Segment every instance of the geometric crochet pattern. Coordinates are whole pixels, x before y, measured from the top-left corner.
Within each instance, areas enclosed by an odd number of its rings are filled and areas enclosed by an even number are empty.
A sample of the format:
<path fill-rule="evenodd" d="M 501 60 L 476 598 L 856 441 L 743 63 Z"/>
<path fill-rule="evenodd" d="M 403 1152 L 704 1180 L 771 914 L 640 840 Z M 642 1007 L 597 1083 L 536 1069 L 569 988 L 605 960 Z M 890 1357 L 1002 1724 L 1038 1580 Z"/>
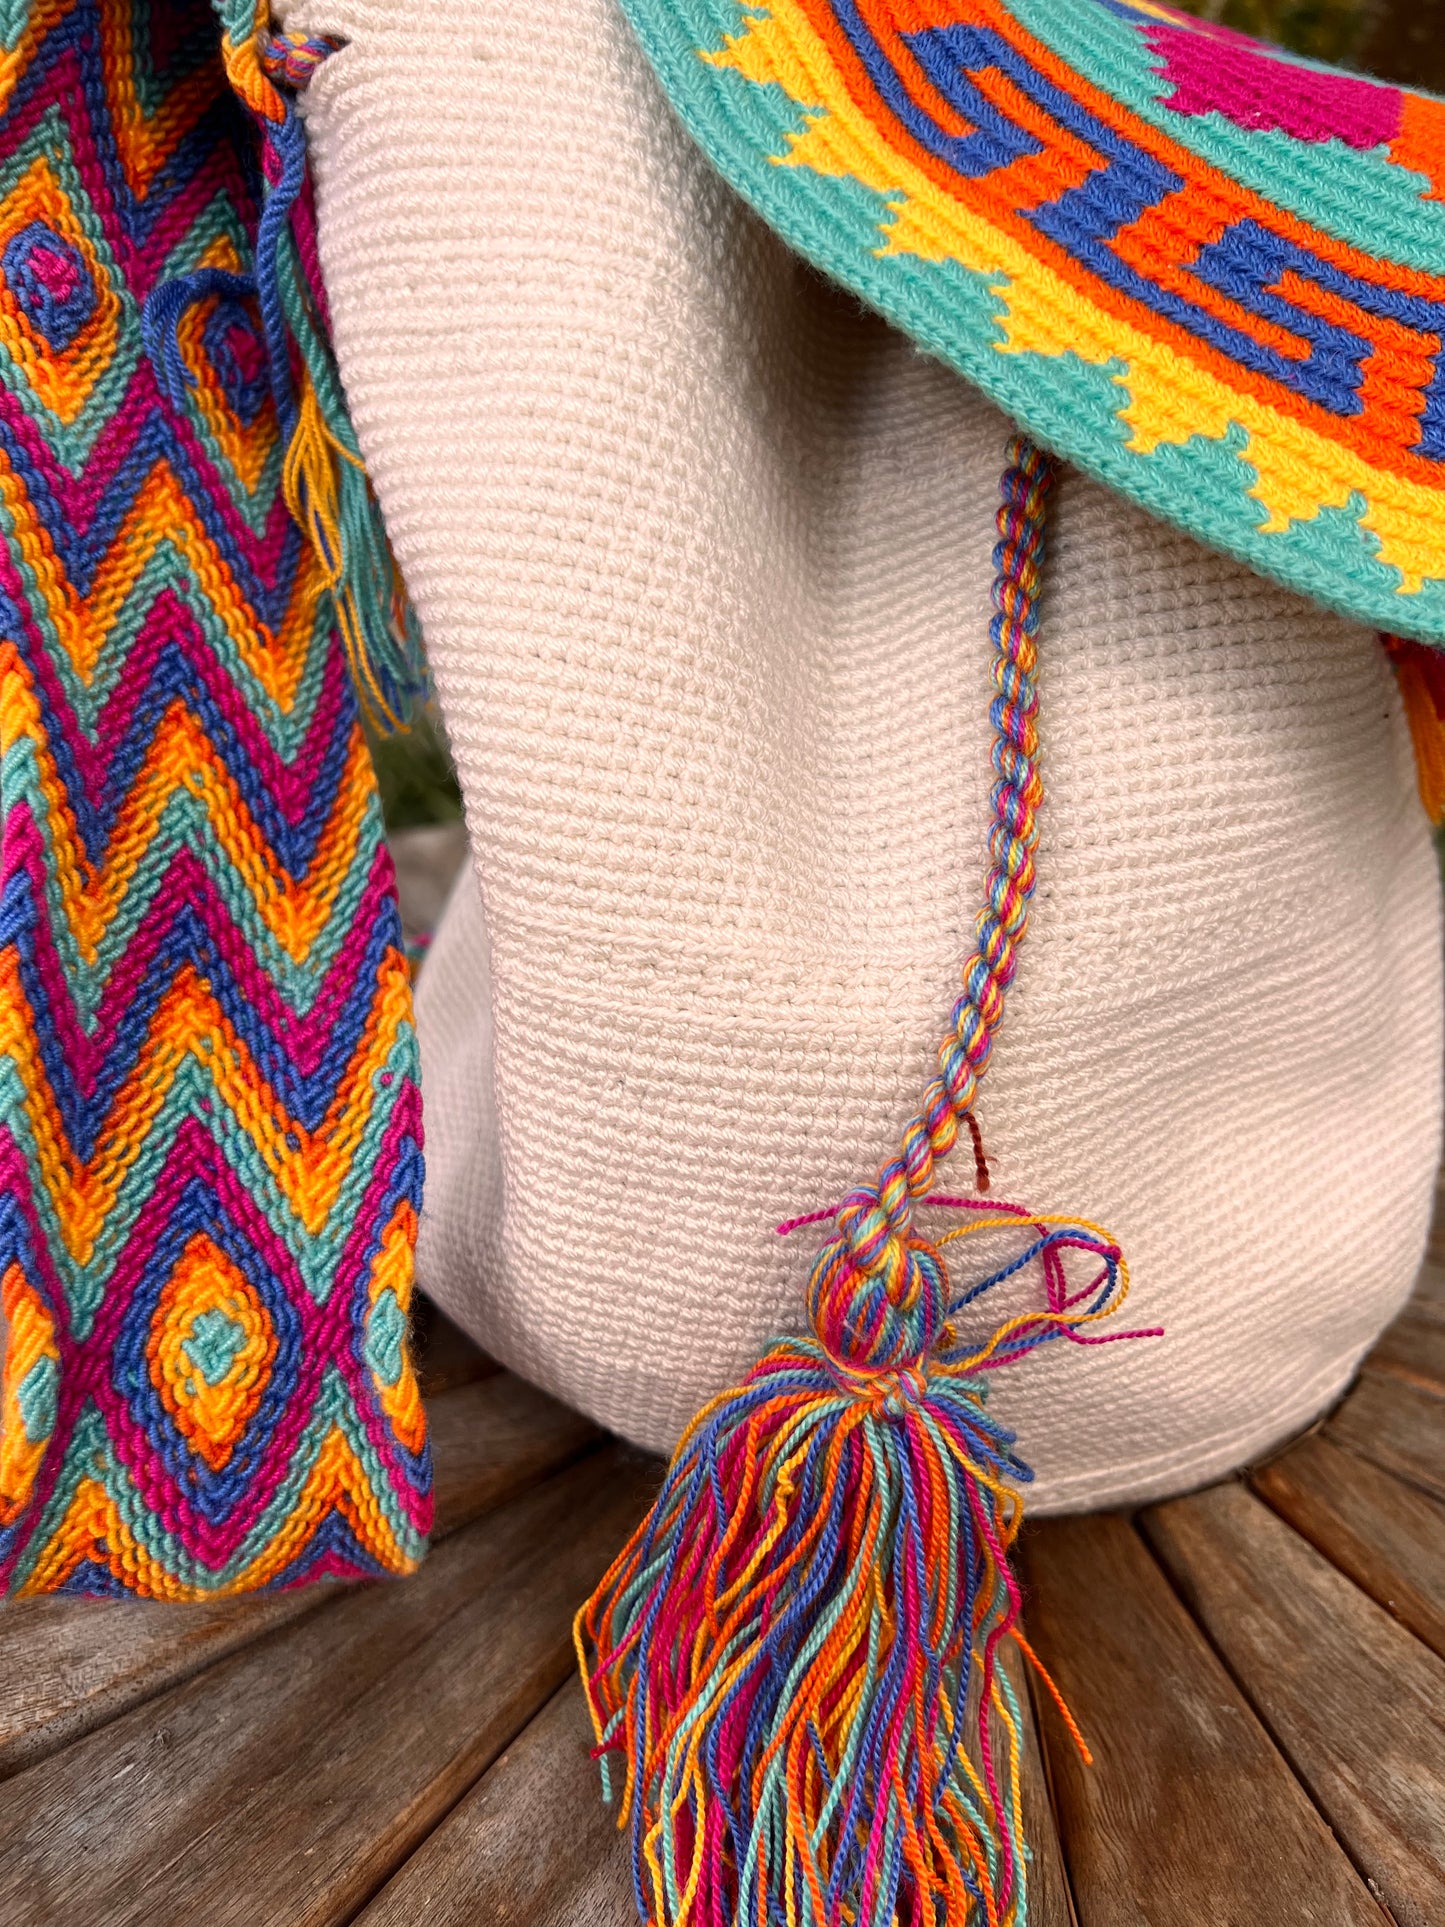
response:
<path fill-rule="evenodd" d="M 1436 643 L 1445 641 L 1445 101 L 1318 66 L 1145 0 L 622 0 L 673 104 L 705 153 L 783 238 L 976 383 L 1039 441 L 1206 542 L 1369 625 Z"/>
<path fill-rule="evenodd" d="M 422 1162 L 416 1046 L 391 866 L 347 660 L 314 550 L 286 507 L 282 442 L 250 272 L 260 206 L 255 134 L 232 96 L 207 0 L 40 0 L 0 11 L 0 1233 L 0 1285 L 8 1327 L 0 1436 L 0 1589 L 189 1598 L 410 1570 L 430 1528 L 430 1457 L 406 1339 Z M 190 275 L 200 291 L 174 322 L 185 380 L 164 384 L 151 360 L 145 310 L 155 289 Z"/>

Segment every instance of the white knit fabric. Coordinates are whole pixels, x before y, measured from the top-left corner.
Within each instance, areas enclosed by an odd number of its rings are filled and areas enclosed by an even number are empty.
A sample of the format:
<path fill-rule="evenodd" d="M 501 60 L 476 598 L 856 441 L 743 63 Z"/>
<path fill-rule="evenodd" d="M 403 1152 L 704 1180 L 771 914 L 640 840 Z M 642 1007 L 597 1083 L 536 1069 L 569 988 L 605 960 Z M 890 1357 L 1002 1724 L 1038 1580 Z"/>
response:
<path fill-rule="evenodd" d="M 697 1405 L 745 1368 L 778 1328 L 797 1325 L 815 1231 L 777 1238 L 778 1220 L 829 1203 L 888 1156 L 924 1082 L 967 951 L 986 857 L 989 549 L 1007 426 L 986 402 L 801 267 L 717 182 L 673 122 L 610 0 L 304 0 L 288 24 L 346 36 L 306 99 L 338 353 L 361 440 L 423 625 L 465 792 L 475 865 L 454 899 L 420 987 L 428 1173 L 420 1262 L 422 1284 L 506 1363 L 646 1446 L 669 1447 Z M 1289 596 L 1071 475 L 1056 499 L 1042 641 L 1046 804 L 1036 910 L 979 1112 L 1001 1195 L 1107 1224 L 1133 1261 L 1128 1322 L 1163 1324 L 1166 1337 L 1084 1352 L 1061 1343 L 996 1377 L 993 1397 L 1037 1471 L 1040 1509 L 1104 1504 L 1188 1487 L 1263 1451 L 1322 1409 L 1407 1292 L 1423 1243 L 1441 1126 L 1441 978 L 1436 873 L 1392 678 L 1371 635 Z"/>

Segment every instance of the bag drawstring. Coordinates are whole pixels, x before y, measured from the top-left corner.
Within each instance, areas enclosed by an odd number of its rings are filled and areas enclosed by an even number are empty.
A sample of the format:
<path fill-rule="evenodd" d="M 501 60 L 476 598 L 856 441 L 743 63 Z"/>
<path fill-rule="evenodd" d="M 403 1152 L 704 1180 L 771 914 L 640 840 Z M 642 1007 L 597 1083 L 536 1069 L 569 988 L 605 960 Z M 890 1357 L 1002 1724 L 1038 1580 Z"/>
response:
<path fill-rule="evenodd" d="M 779 1226 L 833 1220 L 808 1282 L 809 1334 L 780 1341 L 742 1382 L 701 1412 L 681 1441 L 655 1506 L 576 1620 L 576 1640 L 605 1781 L 620 1755 L 637 1906 L 654 1927 L 765 1927 L 784 1918 L 803 1927 L 884 1927 L 938 1920 L 1022 1927 L 1028 1868 L 1019 1808 L 1021 1712 L 998 1649 L 1017 1634 L 1021 1595 L 1008 1565 L 1029 1473 L 1008 1430 L 985 1411 L 987 1375 L 1057 1338 L 1101 1343 L 1088 1329 L 1122 1303 L 1129 1277 L 1117 1244 L 1098 1226 L 933 1192 L 933 1176 L 971 1117 L 1025 932 L 1038 833 L 1036 635 L 1050 458 L 1021 437 L 1010 444 L 994 558 L 993 821 L 984 910 L 936 1072 L 892 1162 L 830 1209 Z M 982 1347 L 960 1332 L 959 1310 L 1036 1263 L 1045 1278 L 1044 1308 L 1008 1318 Z M 944 1247 L 972 1237 L 1022 1235 L 1025 1244 L 961 1294 L 951 1288 Z M 931 1240 L 916 1219 L 927 1205 L 968 1211 L 969 1221 Z M 1080 1288 L 1064 1272 L 1064 1253 L 1085 1254 L 1091 1276 Z M 971 1131 L 980 1190 L 988 1177 L 979 1135 Z"/>

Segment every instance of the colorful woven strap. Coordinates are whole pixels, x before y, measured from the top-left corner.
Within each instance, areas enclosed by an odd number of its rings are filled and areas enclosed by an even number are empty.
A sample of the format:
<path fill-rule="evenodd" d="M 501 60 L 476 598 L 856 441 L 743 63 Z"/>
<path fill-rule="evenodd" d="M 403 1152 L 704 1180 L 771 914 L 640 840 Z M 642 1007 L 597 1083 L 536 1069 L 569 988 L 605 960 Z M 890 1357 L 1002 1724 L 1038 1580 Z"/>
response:
<path fill-rule="evenodd" d="M 333 553 L 315 478 L 329 465 L 352 469 L 314 298 L 289 266 L 309 246 L 302 183 L 268 145 L 266 212 L 254 200 L 254 133 L 234 102 L 206 0 L 34 0 L 0 49 L 0 805 L 0 1279 L 8 1328 L 0 1442 L 0 1588 L 189 1598 L 411 1567 L 421 1553 L 430 1513 L 428 1448 L 405 1339 L 422 1171 L 416 1051 L 391 871 L 340 623 L 383 636 L 396 584 L 384 551 Z M 285 128 L 291 110 L 250 61 L 249 107 Z"/>
<path fill-rule="evenodd" d="M 1050 461 L 1025 440 L 1011 446 L 995 554 L 994 816 L 984 910 L 938 1069 L 893 1161 L 835 1206 L 779 1228 L 832 1218 L 837 1226 L 811 1271 L 808 1336 L 780 1340 L 743 1380 L 701 1412 L 679 1446 L 654 1509 L 578 1617 L 575 1634 L 605 1780 L 620 1755 L 638 1911 L 658 1927 L 899 1927 L 899 1923 L 1024 1927 L 1029 1861 L 1019 1815 L 1020 1710 L 999 1648 L 1018 1632 L 1019 1593 L 1007 1559 L 1022 1516 L 1016 1487 L 1030 1478 L 1007 1429 L 985 1411 L 985 1376 L 1054 1339 L 1111 1343 L 1088 1329 L 1122 1302 L 1128 1277 L 1118 1248 L 1099 1227 L 931 1192 L 936 1165 L 954 1145 L 989 1060 L 1033 890 L 1037 807 L 1035 633 Z M 1004 1322 L 985 1344 L 969 1341 L 964 1307 L 1036 1265 L 1043 1279 L 1043 1303 Z M 951 1289 L 943 1248 L 965 1239 L 1024 1239 L 964 1292 Z M 919 1206 L 965 1211 L 968 1220 L 931 1243 L 915 1224 Z M 1082 1285 L 1065 1273 L 1066 1252 L 1089 1261 Z"/>
<path fill-rule="evenodd" d="M 932 1188 L 936 1166 L 952 1149 L 988 1065 L 1008 986 L 1013 978 L 1035 881 L 1034 861 L 1042 787 L 1037 767 L 1036 635 L 1047 500 L 1054 480 L 1054 464 L 1038 447 L 1021 438 L 1012 444 L 1002 486 L 991 631 L 996 692 L 992 705 L 994 783 L 985 906 L 978 916 L 975 951 L 963 969 L 963 989 L 938 1052 L 939 1070 L 924 1092 L 921 1108 L 903 1129 L 901 1149 L 870 1184 L 849 1192 L 836 1211 L 837 1234 L 819 1253 L 809 1284 L 810 1318 L 830 1354 L 873 1371 L 914 1364 L 934 1349 L 947 1315 L 947 1295 L 936 1251 L 914 1228 L 915 1206 Z"/>
<path fill-rule="evenodd" d="M 1149 0 L 622 0 L 673 103 L 704 151 L 786 240 L 979 385 L 1044 444 L 1206 541 L 1373 626 L 1439 643 L 1445 628 L 1445 101 L 1302 61 Z"/>

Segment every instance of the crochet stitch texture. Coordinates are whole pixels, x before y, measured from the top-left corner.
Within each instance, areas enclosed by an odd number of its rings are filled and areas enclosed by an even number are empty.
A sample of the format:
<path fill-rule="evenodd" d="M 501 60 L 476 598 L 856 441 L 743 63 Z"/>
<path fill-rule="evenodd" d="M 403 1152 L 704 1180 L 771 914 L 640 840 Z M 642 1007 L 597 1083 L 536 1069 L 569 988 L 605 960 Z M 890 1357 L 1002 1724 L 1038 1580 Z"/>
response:
<path fill-rule="evenodd" d="M 784 238 L 969 377 L 1040 440 L 1147 507 L 1285 583 L 1372 625 L 1439 643 L 1445 630 L 1445 102 L 1313 65 L 1145 0 L 716 0 L 622 0 L 676 108 L 708 156 Z"/>
<path fill-rule="evenodd" d="M 418 1278 L 507 1365 L 653 1450 L 670 1451 L 697 1409 L 802 1319 L 810 1245 L 773 1227 L 829 1202 L 892 1154 L 924 1081 L 970 939 L 971 895 L 988 818 L 987 637 L 995 485 L 1010 425 L 971 387 L 798 264 L 731 193 L 672 118 L 614 4 L 425 0 L 398 31 L 388 0 L 319 0 L 287 23 L 349 37 L 305 95 L 337 347 L 360 436 L 426 635 L 466 800 L 476 872 L 460 883 L 417 988 L 429 1149 Z M 999 1378 L 992 1409 L 1027 1445 L 1035 1513 L 1163 1494 L 1265 1450 L 1327 1403 L 1409 1289 L 1423 1242 L 1438 1145 L 1439 932 L 1434 863 L 1389 672 L 1372 637 L 1065 470 L 1051 544 L 1044 699 L 1047 854 L 1005 1042 L 990 1068 L 981 1125 L 1003 1195 L 1089 1210 L 1129 1252 L 1139 1320 L 1168 1326 L 1164 1342 L 1052 1351 Z M 1360 1076 L 1357 985 L 1366 981 L 1378 1023 Z M 1248 1259 L 1200 1267 L 1201 1243 Z M 458 36 L 487 57 L 447 63 Z"/>
<path fill-rule="evenodd" d="M 259 213 L 254 137 L 226 82 L 217 23 L 204 1 L 40 0 L 0 29 L 0 794 L 4 815 L 0 929 L 0 1269 L 8 1331 L 0 1460 L 0 1589 L 193 1597 L 409 1569 L 421 1554 L 430 1517 L 430 1461 L 405 1335 L 423 1167 L 409 983 L 369 757 L 321 563 L 285 503 L 281 434 L 250 273 Z M 169 310 L 183 374 L 161 367 L 147 301 L 185 276 L 195 297 Z"/>

